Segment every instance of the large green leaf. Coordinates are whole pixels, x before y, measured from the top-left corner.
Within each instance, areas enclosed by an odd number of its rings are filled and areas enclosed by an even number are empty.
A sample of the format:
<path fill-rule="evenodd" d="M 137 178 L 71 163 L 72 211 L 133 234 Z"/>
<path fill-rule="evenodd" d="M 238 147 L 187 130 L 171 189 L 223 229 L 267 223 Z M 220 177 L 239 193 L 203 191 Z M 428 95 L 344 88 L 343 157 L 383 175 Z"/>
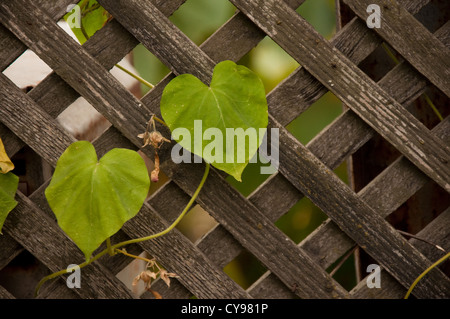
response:
<path fill-rule="evenodd" d="M 141 207 L 147 195 L 150 183 L 147 169 L 143 160 L 137 152 L 125 149 L 114 149 L 105 154 L 98 162 L 96 153 L 92 144 L 86 141 L 78 141 L 69 146 L 59 159 L 52 179 L 45 192 L 46 197 L 50 206 L 57 218 L 59 225 L 84 253 L 88 260 L 93 251 L 99 247 L 101 243 L 119 230 L 125 222 L 136 215 Z"/>
<path fill-rule="evenodd" d="M 161 100 L 161 112 L 164 119 L 171 130 L 174 138 L 182 147 L 203 158 L 217 168 L 221 169 L 240 181 L 242 172 L 250 160 L 255 154 L 262 141 L 268 122 L 268 110 L 264 86 L 259 77 L 246 67 L 237 65 L 231 61 L 224 61 L 216 65 L 211 82 L 209 87 L 194 76 L 189 74 L 180 75 L 174 79 L 165 87 Z M 246 133 L 251 133 L 252 129 L 256 134 L 256 139 L 245 138 Z M 175 129 L 183 129 L 190 134 L 184 134 L 179 130 L 182 135 L 174 133 Z M 199 125 L 199 120 L 201 120 L 201 129 Z"/>
<path fill-rule="evenodd" d="M 14 198 L 18 187 L 19 178 L 15 175 L 11 172 L 4 174 L 0 174 L 0 235 L 5 220 L 10 211 L 17 205 L 17 200 L 16 202 Z"/>

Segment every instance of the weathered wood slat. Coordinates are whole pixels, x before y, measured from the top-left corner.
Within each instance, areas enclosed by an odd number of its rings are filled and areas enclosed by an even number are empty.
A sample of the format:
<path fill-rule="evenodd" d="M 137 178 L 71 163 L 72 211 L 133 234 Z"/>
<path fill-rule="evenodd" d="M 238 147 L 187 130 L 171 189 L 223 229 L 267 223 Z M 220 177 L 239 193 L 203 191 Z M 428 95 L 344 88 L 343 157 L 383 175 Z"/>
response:
<path fill-rule="evenodd" d="M 379 34 L 397 51 L 432 83 L 448 96 L 450 97 L 450 51 L 419 22 L 400 5 L 396 1 L 382 0 L 376 2 L 380 7 L 381 27 L 371 29 Z M 366 10 L 369 5 L 374 2 L 371 0 L 343 0 L 359 17 L 365 21 L 369 15 Z"/>
<path fill-rule="evenodd" d="M 340 52 L 324 39 L 303 19 L 294 11 L 280 1 L 273 0 L 267 1 L 255 0 L 251 1 L 231 0 L 234 4 L 250 18 L 315 77 L 321 80 L 323 84 L 342 101 L 408 158 L 442 187 L 450 192 L 450 149 L 440 140 L 430 134 L 427 128 L 402 107 Z M 276 23 L 283 20 L 281 24 Z"/>

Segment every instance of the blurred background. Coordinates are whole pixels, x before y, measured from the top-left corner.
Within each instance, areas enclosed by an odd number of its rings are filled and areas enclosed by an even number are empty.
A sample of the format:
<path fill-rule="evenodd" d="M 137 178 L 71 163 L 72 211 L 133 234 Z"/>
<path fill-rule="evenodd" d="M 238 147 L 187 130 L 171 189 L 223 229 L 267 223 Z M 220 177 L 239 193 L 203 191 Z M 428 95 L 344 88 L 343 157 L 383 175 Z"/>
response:
<path fill-rule="evenodd" d="M 218 29 L 222 25 L 236 12 L 236 8 L 227 0 L 187 0 L 169 19 L 194 42 L 199 45 Z M 293 59 L 270 38 L 266 37 L 253 49 L 237 63 L 247 66 L 261 77 L 268 93 L 300 65 Z M 301 142 L 306 145 L 312 138 L 335 119 L 342 111 L 342 104 L 330 91 L 286 127 Z M 275 223 L 278 227 L 297 244 L 302 240 L 326 219 L 326 215 L 305 197 L 295 205 L 282 217 Z M 305 19 L 323 36 L 327 39 L 331 39 L 336 31 L 335 0 L 307 0 L 296 11 Z M 247 288 L 267 270 L 249 252 L 244 252 L 224 268 L 225 272 L 243 287 Z M 132 52 L 134 66 L 140 75 L 149 82 L 154 84 L 159 82 L 169 71 L 157 58 L 140 44 Z M 177 228 L 194 242 L 212 228 L 217 223 L 198 206 L 193 208 Z M 233 177 L 228 177 L 228 182 L 245 196 L 250 194 L 269 176 L 259 174 L 260 163 L 251 164 L 245 169 L 242 182 L 237 182 Z M 351 256 L 339 269 L 333 277 L 346 288 L 350 289 L 356 284 L 354 262 Z M 346 164 L 344 163 L 334 171 L 343 181 L 347 183 Z M 142 86 L 143 95 L 148 91 L 148 87 Z M 329 270 L 333 269 L 334 264 Z"/>

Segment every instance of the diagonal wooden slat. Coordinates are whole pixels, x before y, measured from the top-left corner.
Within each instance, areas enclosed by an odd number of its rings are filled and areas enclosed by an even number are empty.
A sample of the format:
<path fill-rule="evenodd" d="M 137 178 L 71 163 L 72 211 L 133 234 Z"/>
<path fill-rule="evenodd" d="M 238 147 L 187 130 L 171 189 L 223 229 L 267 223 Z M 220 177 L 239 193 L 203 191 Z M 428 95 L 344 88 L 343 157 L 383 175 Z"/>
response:
<path fill-rule="evenodd" d="M 400 5 L 396 1 L 382 0 L 375 1 L 371 0 L 343 0 L 359 17 L 365 21 L 369 15 L 366 8 L 371 4 L 377 4 L 380 8 L 381 27 L 372 29 L 379 34 L 410 63 L 432 83 L 450 97 L 450 50 L 446 47 L 420 23 Z"/>
<path fill-rule="evenodd" d="M 270 36 L 274 40 L 314 76 L 318 79 L 344 103 L 423 171 L 450 193 L 450 149 L 440 140 L 433 136 L 425 126 L 407 112 L 383 90 L 342 54 L 322 37 L 300 16 L 281 1 L 274 0 L 264 1 L 254 0 L 250 1 L 232 0 L 232 2 Z M 276 21 L 284 21 L 278 25 Z"/>
<path fill-rule="evenodd" d="M 14 299 L 14 296 L 9 292 L 2 286 L 0 286 L 0 298 L 3 299 Z"/>

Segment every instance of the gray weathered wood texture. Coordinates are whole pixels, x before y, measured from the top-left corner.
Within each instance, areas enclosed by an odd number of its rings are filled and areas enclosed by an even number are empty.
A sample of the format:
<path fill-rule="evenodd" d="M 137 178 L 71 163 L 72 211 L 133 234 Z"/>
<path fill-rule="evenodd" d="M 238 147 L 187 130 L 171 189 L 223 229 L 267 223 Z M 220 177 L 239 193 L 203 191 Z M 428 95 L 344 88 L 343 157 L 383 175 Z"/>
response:
<path fill-rule="evenodd" d="M 366 1 L 345 1 L 362 19 L 355 17 L 328 43 L 292 10 L 302 4 L 302 0 L 232 1 L 239 11 L 199 47 L 193 43 L 167 19 L 184 0 L 121 1 L 104 0 L 98 1 L 115 17 L 81 47 L 53 23 L 63 15 L 70 0 L 54 0 L 38 6 L 27 0 L 14 1 L 8 0 L 0 2 L 0 70 L 6 69 L 28 46 L 55 71 L 26 95 L 1 73 L 0 78 L 0 135 L 11 157 L 27 144 L 52 167 L 67 146 L 75 140 L 53 119 L 81 94 L 113 124 L 94 144 L 100 156 L 115 146 L 137 150 L 142 145 L 136 134 L 142 133 L 151 114 L 159 114 L 159 100 L 165 85 L 177 74 L 192 73 L 208 84 L 215 63 L 227 59 L 237 61 L 268 34 L 302 65 L 268 94 L 271 127 L 280 128 L 280 171 L 268 179 L 246 198 L 229 185 L 220 172 L 212 171 L 197 201 L 219 224 L 196 243 L 192 243 L 176 230 L 164 237 L 127 248 L 133 252 L 147 251 L 165 267 L 181 276 L 168 288 L 159 280 L 153 286 L 166 298 L 187 298 L 192 295 L 205 298 L 400 298 L 415 278 L 439 256 L 428 246 L 414 240 L 408 242 L 383 219 L 432 179 L 449 192 L 449 117 L 430 131 L 406 110 L 410 102 L 417 98 L 431 83 L 448 95 L 448 51 L 450 28 L 449 22 L 433 35 L 412 17 L 430 2 L 423 0 L 385 1 L 380 5 L 390 6 L 382 22 L 388 29 L 371 31 L 364 23 Z M 71 263 L 82 262 L 82 255 L 57 226 L 43 195 L 48 181 L 28 198 L 18 191 L 18 203 L 5 224 L 5 236 L 0 238 L 0 270 L 26 248 L 51 271 L 59 270 Z M 123 240 L 157 232 L 172 222 L 188 201 L 203 173 L 203 164 L 175 165 L 168 156 L 170 148 L 161 149 L 162 170 L 171 179 L 149 198 L 136 219 L 131 220 L 112 240 Z M 332 171 L 376 134 L 380 134 L 404 154 L 357 194 L 335 176 Z M 138 44 L 142 43 L 173 71 L 140 100 L 131 95 L 108 71 Z M 43 288 L 41 298 L 130 298 L 131 294 L 115 276 L 128 261 L 122 256 L 113 260 L 101 259 L 86 269 L 86 278 L 93 284 L 87 289 L 68 290 L 63 280 L 56 280 Z M 363 279 L 350 293 L 344 290 L 325 270 L 356 244 L 364 249 L 382 265 L 383 290 L 368 290 Z M 283 128 L 329 90 L 336 94 L 349 108 L 304 147 Z M 328 215 L 329 219 L 297 245 L 272 224 L 303 197 L 307 196 Z M 356 66 L 383 42 L 391 44 L 407 61 L 396 66 L 376 84 Z M 229 278 L 221 269 L 245 249 L 250 252 L 269 270 L 245 291 Z M 448 298 L 450 294 L 450 279 L 436 268 L 412 292 L 418 298 Z M 449 209 L 418 234 L 447 248 Z M 0 296 L 5 299 L 14 297 L 0 285 Z M 403 25 L 410 25 L 416 32 L 409 32 Z M 146 292 L 141 298 L 151 298 Z"/>

